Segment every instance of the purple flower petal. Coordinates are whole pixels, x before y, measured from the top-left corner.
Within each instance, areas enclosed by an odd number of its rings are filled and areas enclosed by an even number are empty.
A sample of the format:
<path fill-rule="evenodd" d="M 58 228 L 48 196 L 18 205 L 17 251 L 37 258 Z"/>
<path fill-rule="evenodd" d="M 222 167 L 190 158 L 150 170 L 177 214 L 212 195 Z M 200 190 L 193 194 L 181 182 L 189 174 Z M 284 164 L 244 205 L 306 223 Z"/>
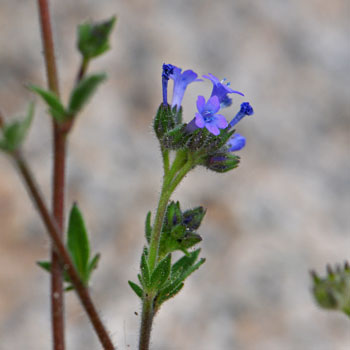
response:
<path fill-rule="evenodd" d="M 204 111 L 203 110 L 205 105 L 205 98 L 202 96 L 198 96 L 197 101 L 197 108 L 200 113 Z"/>
<path fill-rule="evenodd" d="M 197 79 L 197 74 L 191 70 L 187 70 L 182 73 L 182 69 L 179 68 L 174 66 L 173 71 L 173 73 L 169 75 L 170 78 L 174 80 L 173 95 L 172 103 L 172 107 L 177 107 L 177 110 L 179 110 L 181 106 L 183 97 L 186 89 L 189 84 L 196 81 L 201 81 L 201 79 Z"/>
<path fill-rule="evenodd" d="M 197 113 L 195 115 L 195 123 L 199 128 L 203 128 L 205 126 L 205 122 L 204 119 L 201 114 Z"/>
<path fill-rule="evenodd" d="M 217 124 L 212 123 L 208 123 L 206 124 L 205 125 L 205 126 L 209 132 L 216 136 L 219 135 L 220 132 L 217 126 L 215 125 Z"/>
<path fill-rule="evenodd" d="M 205 106 L 205 108 L 208 112 L 209 111 L 214 114 L 219 111 L 220 107 L 220 105 L 219 98 L 216 96 L 212 96 L 207 102 Z"/>
<path fill-rule="evenodd" d="M 216 77 L 210 73 L 207 75 L 203 75 L 204 78 L 208 79 L 212 82 L 213 86 L 213 88 L 211 96 L 218 96 L 221 106 L 222 107 L 227 107 L 231 105 L 232 104 L 232 100 L 228 95 L 228 94 L 235 93 L 244 96 L 244 94 L 238 91 L 234 90 L 229 87 L 230 83 L 228 82 L 225 83 L 225 79 L 221 81 Z"/>
<path fill-rule="evenodd" d="M 227 127 L 228 125 L 228 123 L 226 119 L 223 115 L 217 114 L 215 115 L 216 119 L 216 125 L 220 128 L 222 129 Z"/>

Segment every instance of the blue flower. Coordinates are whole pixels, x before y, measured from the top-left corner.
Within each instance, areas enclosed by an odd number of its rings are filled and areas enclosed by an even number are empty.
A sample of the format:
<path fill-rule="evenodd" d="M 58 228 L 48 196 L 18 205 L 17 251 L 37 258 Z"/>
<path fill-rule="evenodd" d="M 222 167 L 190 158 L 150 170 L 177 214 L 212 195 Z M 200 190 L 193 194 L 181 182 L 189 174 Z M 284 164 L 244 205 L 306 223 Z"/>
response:
<path fill-rule="evenodd" d="M 199 128 L 206 127 L 209 132 L 216 136 L 220 133 L 220 129 L 226 128 L 228 124 L 224 116 L 216 113 L 220 110 L 220 102 L 218 96 L 214 96 L 210 97 L 206 103 L 204 96 L 198 96 L 197 105 L 198 113 L 195 114 L 195 125 Z"/>
<path fill-rule="evenodd" d="M 163 64 L 162 71 L 162 85 L 163 99 L 163 103 L 166 107 L 167 103 L 167 91 L 168 81 L 170 77 L 171 74 L 173 74 L 174 68 L 174 66 L 170 64 Z"/>
<path fill-rule="evenodd" d="M 235 125 L 248 114 L 248 116 L 254 114 L 254 111 L 249 102 L 243 102 L 241 105 L 240 111 L 239 111 L 229 124 L 229 128 L 231 128 Z"/>
<path fill-rule="evenodd" d="M 183 70 L 177 67 L 173 66 L 173 73 L 169 75 L 170 78 L 174 80 L 174 85 L 172 103 L 171 108 L 172 106 L 172 108 L 176 106 L 178 111 L 180 109 L 182 101 L 185 91 L 187 87 L 190 83 L 198 81 L 202 81 L 202 79 L 197 79 L 197 74 L 191 70 L 187 70 L 182 73 L 180 72 Z"/>
<path fill-rule="evenodd" d="M 230 83 L 231 82 L 226 82 L 226 78 L 219 82 L 219 79 L 213 75 L 209 73 L 207 77 L 207 75 L 203 75 L 203 77 L 210 80 L 213 84 L 213 88 L 211 96 L 218 96 L 221 107 L 222 108 L 230 106 L 232 104 L 232 100 L 228 95 L 228 94 L 233 93 L 240 94 L 238 95 L 244 96 L 244 94 L 238 91 L 233 90 L 229 87 Z"/>
<path fill-rule="evenodd" d="M 239 151 L 239 150 L 243 149 L 246 143 L 246 138 L 243 136 L 237 133 L 232 136 L 226 144 L 227 148 L 228 146 L 228 151 L 231 152 Z"/>

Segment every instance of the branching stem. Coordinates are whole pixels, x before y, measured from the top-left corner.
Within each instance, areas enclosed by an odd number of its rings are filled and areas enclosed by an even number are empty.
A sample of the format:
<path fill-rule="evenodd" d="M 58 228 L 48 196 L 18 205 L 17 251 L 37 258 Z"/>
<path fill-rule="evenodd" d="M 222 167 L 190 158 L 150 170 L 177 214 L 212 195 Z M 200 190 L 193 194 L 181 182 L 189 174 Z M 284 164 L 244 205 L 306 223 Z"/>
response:
<path fill-rule="evenodd" d="M 79 276 L 68 253 L 62 240 L 62 236 L 58 225 L 54 218 L 50 214 L 37 186 L 30 170 L 19 152 L 12 153 L 13 158 L 26 185 L 28 191 L 33 201 L 36 206 L 54 246 L 55 251 L 59 259 L 60 266 L 67 272 L 71 280 L 75 290 L 91 322 L 102 345 L 104 350 L 116 350 L 107 331 L 104 326 L 98 314 L 89 294 L 88 288 L 84 285 Z"/>

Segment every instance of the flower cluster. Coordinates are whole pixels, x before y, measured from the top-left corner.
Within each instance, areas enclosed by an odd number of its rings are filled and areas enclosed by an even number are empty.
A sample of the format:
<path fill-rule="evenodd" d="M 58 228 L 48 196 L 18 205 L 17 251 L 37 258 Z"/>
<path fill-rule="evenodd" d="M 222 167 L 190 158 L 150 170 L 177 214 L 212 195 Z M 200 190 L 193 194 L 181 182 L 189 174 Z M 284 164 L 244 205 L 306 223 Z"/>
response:
<path fill-rule="evenodd" d="M 223 109 L 232 105 L 232 99 L 229 95 L 234 94 L 245 96 L 242 92 L 231 89 L 230 84 L 226 79 L 220 80 L 211 74 L 201 76 L 212 83 L 212 91 L 207 100 L 204 96 L 198 96 L 196 101 L 197 111 L 192 119 L 189 123 L 182 123 L 182 101 L 188 85 L 194 82 L 199 82 L 204 80 L 198 78 L 198 74 L 191 70 L 182 71 L 182 69 L 170 64 L 164 64 L 162 75 L 163 101 L 155 119 L 154 128 L 163 148 L 176 150 L 186 148 L 194 152 L 200 152 L 201 158 L 198 164 L 207 166 L 211 170 L 222 172 L 230 170 L 237 166 L 239 158 L 231 154 L 242 149 L 246 143 L 245 137 L 237 133 L 235 134 L 232 128 L 241 120 L 246 116 L 252 115 L 254 112 L 249 102 L 243 102 L 238 112 L 229 123 L 224 116 L 220 113 Z M 171 105 L 168 104 L 168 83 L 170 79 L 173 80 L 173 91 Z"/>

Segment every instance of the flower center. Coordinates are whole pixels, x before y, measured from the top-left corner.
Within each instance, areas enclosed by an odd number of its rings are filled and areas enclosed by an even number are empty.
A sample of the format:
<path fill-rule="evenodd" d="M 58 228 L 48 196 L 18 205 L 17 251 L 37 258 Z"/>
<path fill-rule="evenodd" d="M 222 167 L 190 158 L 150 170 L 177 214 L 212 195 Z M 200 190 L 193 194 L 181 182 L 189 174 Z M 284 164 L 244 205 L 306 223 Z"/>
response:
<path fill-rule="evenodd" d="M 202 115 L 206 123 L 207 122 L 211 122 L 213 119 L 213 114 L 212 112 L 207 110 L 208 111 L 204 111 Z"/>

